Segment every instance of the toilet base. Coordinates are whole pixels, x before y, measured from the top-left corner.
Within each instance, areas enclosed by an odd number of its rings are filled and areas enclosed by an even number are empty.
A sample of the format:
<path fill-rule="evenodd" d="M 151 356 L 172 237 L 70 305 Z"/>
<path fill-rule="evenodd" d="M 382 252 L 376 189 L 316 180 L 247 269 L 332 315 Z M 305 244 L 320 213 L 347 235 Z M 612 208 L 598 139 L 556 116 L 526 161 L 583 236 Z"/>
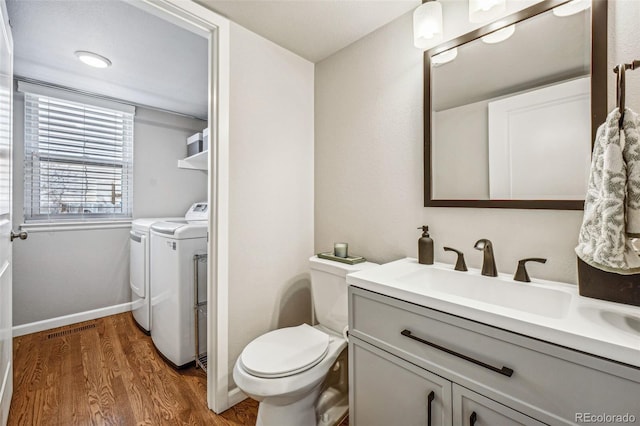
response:
<path fill-rule="evenodd" d="M 282 426 L 316 426 L 316 420 L 315 402 L 318 396 L 321 386 L 319 385 L 310 392 L 302 399 L 291 404 L 279 405 L 264 401 L 260 402 L 259 405 L 256 426 L 271 426 L 275 425 Z"/>
<path fill-rule="evenodd" d="M 348 355 L 346 347 L 340 354 L 332 366 L 324 381 L 308 391 L 307 395 L 302 399 L 290 404 L 290 398 L 268 398 L 261 401 L 259 405 L 256 426 L 337 426 L 348 416 Z"/>
<path fill-rule="evenodd" d="M 283 405 L 277 405 L 262 401 L 259 405 L 256 426 L 269 426 L 273 425 L 284 426 L 335 426 L 341 423 L 345 419 L 348 414 L 348 394 L 339 395 L 338 391 L 333 388 L 325 390 L 320 397 L 321 400 L 329 394 L 333 400 L 333 404 L 325 409 L 322 413 L 316 413 L 316 401 L 318 398 L 318 389 L 314 389 L 311 393 L 301 400 L 293 404 Z"/>
<path fill-rule="evenodd" d="M 337 426 L 348 416 L 348 393 L 346 394 L 339 393 L 337 389 L 333 388 L 329 388 L 322 393 L 320 397 L 320 401 L 327 397 L 333 400 L 330 406 L 321 407 L 318 403 L 316 405 L 317 426 Z"/>
<path fill-rule="evenodd" d="M 317 422 L 317 426 L 337 426 L 345 419 L 348 414 L 349 405 L 348 390 L 348 350 L 345 348 L 338 357 L 330 369 L 323 384 L 323 388 L 315 404 L 316 408 Z"/>

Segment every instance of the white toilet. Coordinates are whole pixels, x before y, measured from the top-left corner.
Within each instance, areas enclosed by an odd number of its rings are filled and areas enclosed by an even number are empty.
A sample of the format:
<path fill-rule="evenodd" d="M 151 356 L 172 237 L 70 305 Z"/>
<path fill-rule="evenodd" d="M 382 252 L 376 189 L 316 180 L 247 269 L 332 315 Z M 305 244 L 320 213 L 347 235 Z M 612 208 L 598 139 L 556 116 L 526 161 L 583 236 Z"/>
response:
<path fill-rule="evenodd" d="M 345 335 L 348 323 L 347 285 L 345 276 L 349 273 L 377 266 L 369 262 L 352 265 L 321 259 L 315 256 L 310 259 L 312 297 L 315 313 L 319 324 L 313 327 L 306 324 L 271 331 L 255 339 L 247 345 L 235 364 L 233 378 L 240 389 L 253 399 L 260 401 L 257 422 L 258 426 L 290 426 L 336 425 L 348 412 L 348 400 L 346 354 L 347 341 Z M 325 382 L 331 370 L 332 375 L 337 374 L 341 386 L 332 386 Z"/>

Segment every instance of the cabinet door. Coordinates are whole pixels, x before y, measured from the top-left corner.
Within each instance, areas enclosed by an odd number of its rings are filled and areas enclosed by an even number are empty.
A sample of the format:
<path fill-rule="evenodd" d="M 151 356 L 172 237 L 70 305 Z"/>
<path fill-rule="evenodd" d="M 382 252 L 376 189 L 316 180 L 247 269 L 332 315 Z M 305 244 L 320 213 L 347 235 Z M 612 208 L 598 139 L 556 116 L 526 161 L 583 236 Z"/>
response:
<path fill-rule="evenodd" d="M 453 394 L 453 424 L 463 426 L 506 426 L 515 425 L 538 426 L 545 424 L 483 396 L 456 384 L 452 384 Z"/>
<path fill-rule="evenodd" d="M 392 425 L 415 426 L 451 426 L 451 382 L 372 346 L 355 338 L 350 338 L 350 378 L 351 400 L 350 423 L 357 426 L 385 426 Z"/>

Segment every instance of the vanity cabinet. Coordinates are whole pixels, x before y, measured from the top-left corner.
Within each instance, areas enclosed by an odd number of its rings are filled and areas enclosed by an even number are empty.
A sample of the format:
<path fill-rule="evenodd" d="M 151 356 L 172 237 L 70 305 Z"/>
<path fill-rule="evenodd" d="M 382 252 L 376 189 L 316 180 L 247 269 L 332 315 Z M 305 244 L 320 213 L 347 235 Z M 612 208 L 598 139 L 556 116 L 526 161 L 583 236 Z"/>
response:
<path fill-rule="evenodd" d="M 356 287 L 349 287 L 350 420 L 357 426 L 370 426 L 391 424 L 416 425 L 568 425 L 576 424 L 583 413 L 634 416 L 640 423 L 640 369 L 462 318 Z M 434 391 L 434 398 L 431 402 L 431 424 L 428 417 L 428 394 Z"/>
<path fill-rule="evenodd" d="M 351 350 L 353 375 L 352 388 L 357 389 L 352 404 L 351 421 L 359 425 L 417 425 L 440 426 L 465 425 L 517 425 L 538 426 L 544 424 L 470 390 L 385 352 L 365 342 L 355 340 Z"/>
<path fill-rule="evenodd" d="M 350 387 L 359 389 L 351 406 L 350 425 L 356 417 L 358 425 L 417 425 L 452 426 L 452 415 L 451 411 L 452 397 L 451 382 L 372 346 L 364 342 L 359 342 L 350 347 L 350 365 L 355 381 L 350 381 Z"/>

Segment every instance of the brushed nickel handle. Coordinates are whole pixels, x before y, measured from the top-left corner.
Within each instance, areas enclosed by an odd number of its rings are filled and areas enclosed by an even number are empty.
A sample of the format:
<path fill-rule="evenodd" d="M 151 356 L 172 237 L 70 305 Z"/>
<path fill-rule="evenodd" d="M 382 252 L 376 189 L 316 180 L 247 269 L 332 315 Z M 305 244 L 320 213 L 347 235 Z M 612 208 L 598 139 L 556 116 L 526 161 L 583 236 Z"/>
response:
<path fill-rule="evenodd" d="M 404 336 L 417 341 L 449 354 L 460 358 L 495 372 L 508 377 L 512 376 L 514 372 L 511 368 L 504 366 L 500 368 L 490 365 L 463 354 L 454 351 L 423 339 L 413 335 L 410 330 L 405 329 L 400 333 Z"/>
<path fill-rule="evenodd" d="M 28 238 L 28 234 L 26 231 L 22 231 L 18 232 L 11 231 L 10 237 L 10 241 L 14 241 L 13 240 L 18 238 L 21 240 L 25 240 Z"/>

